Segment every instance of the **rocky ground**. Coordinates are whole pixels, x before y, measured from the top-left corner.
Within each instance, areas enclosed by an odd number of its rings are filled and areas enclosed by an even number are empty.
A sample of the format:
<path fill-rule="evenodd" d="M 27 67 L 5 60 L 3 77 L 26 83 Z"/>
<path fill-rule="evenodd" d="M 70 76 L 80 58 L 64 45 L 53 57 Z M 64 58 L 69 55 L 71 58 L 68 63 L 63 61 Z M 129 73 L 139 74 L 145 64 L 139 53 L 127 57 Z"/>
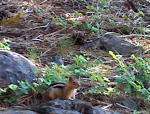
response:
<path fill-rule="evenodd" d="M 103 64 L 101 64 L 101 71 L 103 75 L 113 80 L 116 71 L 113 67 L 117 66 L 114 59 L 108 54 L 109 49 L 110 50 L 116 51 L 116 54 L 120 54 L 126 56 L 123 58 L 125 62 L 126 61 L 130 60 L 129 56 L 133 53 L 138 56 L 145 58 L 149 58 L 150 56 L 149 52 L 150 48 L 150 2 L 147 0 L 133 0 L 132 2 L 128 0 L 122 0 L 118 1 L 108 0 L 109 3 L 98 2 L 100 0 L 4 0 L 0 2 L 0 39 L 1 43 L 4 39 L 9 39 L 10 43 L 9 44 L 11 50 L 20 54 L 32 60 L 37 67 L 42 70 L 45 68 L 45 65 L 50 65 L 52 61 L 57 62 L 58 60 L 54 57 L 59 56 L 63 60 L 63 64 L 66 65 L 72 64 L 72 59 L 76 54 L 81 55 L 87 54 L 91 61 L 100 59 L 103 60 Z M 117 98 L 113 96 L 111 98 L 105 95 L 89 94 L 85 95 L 79 92 L 76 98 L 90 103 L 94 106 L 101 107 L 106 110 L 112 110 L 117 111 L 124 114 L 129 114 L 133 112 L 131 106 L 133 106 L 133 109 L 137 109 L 136 99 L 132 98 L 126 99 L 127 96 L 122 93 L 121 98 L 119 95 Z M 26 95 L 21 97 L 22 101 L 24 98 L 28 99 L 26 103 L 21 102 L 17 105 L 22 106 L 29 106 L 35 97 L 35 96 Z M 12 105 L 0 102 L 0 108 L 10 107 Z M 80 91 L 88 90 L 89 86 L 84 83 Z M 146 108 L 145 104 L 141 104 L 138 108 L 145 111 L 144 113 L 146 114 Z M 116 44 L 124 44 L 124 46 L 120 45 L 119 47 L 115 47 Z M 34 56 L 29 56 L 34 54 L 33 53 L 37 54 Z M 124 105 L 122 106 L 118 105 L 117 103 Z M 76 42 L 76 37 L 79 39 Z M 85 83 L 89 82 L 87 80 Z"/>

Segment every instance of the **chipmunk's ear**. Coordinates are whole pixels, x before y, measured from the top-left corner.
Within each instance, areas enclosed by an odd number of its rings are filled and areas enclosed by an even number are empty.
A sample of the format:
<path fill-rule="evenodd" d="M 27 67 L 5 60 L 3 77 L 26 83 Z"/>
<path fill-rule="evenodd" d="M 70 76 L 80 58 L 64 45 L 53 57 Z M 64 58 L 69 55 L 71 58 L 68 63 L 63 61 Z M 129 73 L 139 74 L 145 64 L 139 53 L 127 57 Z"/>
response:
<path fill-rule="evenodd" d="M 72 81 L 73 78 L 71 77 L 69 77 L 69 81 Z"/>

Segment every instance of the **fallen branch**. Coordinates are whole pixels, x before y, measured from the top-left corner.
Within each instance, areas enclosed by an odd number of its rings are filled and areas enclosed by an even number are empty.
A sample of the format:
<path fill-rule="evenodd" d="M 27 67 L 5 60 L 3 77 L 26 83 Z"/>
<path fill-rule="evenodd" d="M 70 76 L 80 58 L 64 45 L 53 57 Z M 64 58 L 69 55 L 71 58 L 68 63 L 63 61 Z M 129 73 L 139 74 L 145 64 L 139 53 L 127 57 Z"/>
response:
<path fill-rule="evenodd" d="M 101 107 L 102 109 L 106 109 L 112 106 L 114 104 L 109 104 L 109 105 Z"/>
<path fill-rule="evenodd" d="M 150 38 L 150 35 L 146 35 L 136 34 L 132 34 L 128 35 L 125 35 L 117 36 L 121 38 L 130 37 L 143 37 Z"/>
<path fill-rule="evenodd" d="M 129 110 L 130 111 L 134 111 L 134 110 L 125 106 L 118 103 L 115 104 L 121 107 Z"/>

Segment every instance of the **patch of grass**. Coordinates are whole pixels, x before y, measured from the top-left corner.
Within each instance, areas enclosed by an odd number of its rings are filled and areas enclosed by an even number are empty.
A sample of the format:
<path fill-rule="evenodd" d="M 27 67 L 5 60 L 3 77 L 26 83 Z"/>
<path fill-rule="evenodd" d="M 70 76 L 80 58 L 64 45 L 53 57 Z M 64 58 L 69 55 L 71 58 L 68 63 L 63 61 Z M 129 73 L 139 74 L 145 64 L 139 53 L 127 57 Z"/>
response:
<path fill-rule="evenodd" d="M 25 54 L 33 63 L 37 63 L 36 62 L 40 57 L 36 49 L 28 49 L 28 53 L 25 53 Z"/>
<path fill-rule="evenodd" d="M 55 19 L 54 17 L 52 21 L 56 22 L 56 25 L 62 26 L 63 28 L 67 26 L 67 22 L 66 22 L 64 17 L 57 17 L 56 15 Z"/>
<path fill-rule="evenodd" d="M 102 14 L 106 14 L 109 13 L 109 8 L 102 7 L 104 6 L 108 6 L 108 1 L 106 0 L 99 0 L 98 2 L 93 2 L 91 5 L 87 5 L 86 8 L 90 11 L 92 11 L 92 15 L 90 19 L 86 20 L 83 26 L 88 33 L 94 33 L 94 34 L 96 33 L 98 37 L 99 39 L 101 35 L 102 34 L 104 33 L 104 24 L 105 20 L 102 20 L 101 17 Z"/>
<path fill-rule="evenodd" d="M 84 28 L 86 28 L 86 31 L 90 33 L 93 33 L 97 31 L 98 29 L 91 24 L 94 22 L 91 21 L 90 23 L 86 21 L 85 20 Z"/>
<path fill-rule="evenodd" d="M 61 54 L 62 52 L 62 54 L 68 52 L 68 51 L 71 52 L 73 51 L 73 40 L 72 42 L 71 38 L 65 38 L 61 40 L 60 42 L 60 46 L 59 50 Z"/>

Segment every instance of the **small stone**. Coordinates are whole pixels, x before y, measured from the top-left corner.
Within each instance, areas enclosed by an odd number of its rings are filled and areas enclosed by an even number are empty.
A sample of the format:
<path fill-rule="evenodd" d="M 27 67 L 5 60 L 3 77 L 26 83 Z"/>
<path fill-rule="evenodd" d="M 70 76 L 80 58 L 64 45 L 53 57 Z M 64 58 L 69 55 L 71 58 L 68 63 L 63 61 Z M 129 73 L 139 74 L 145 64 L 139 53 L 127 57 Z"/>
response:
<path fill-rule="evenodd" d="M 99 40 L 99 45 L 98 43 L 97 48 L 99 48 L 103 50 L 109 52 L 107 51 L 112 51 L 116 54 L 121 55 L 128 55 L 126 56 L 133 54 L 139 54 L 143 52 L 144 50 L 142 47 L 138 46 L 136 46 L 126 41 L 121 38 L 118 37 L 114 35 L 108 34 L 104 34 Z"/>

